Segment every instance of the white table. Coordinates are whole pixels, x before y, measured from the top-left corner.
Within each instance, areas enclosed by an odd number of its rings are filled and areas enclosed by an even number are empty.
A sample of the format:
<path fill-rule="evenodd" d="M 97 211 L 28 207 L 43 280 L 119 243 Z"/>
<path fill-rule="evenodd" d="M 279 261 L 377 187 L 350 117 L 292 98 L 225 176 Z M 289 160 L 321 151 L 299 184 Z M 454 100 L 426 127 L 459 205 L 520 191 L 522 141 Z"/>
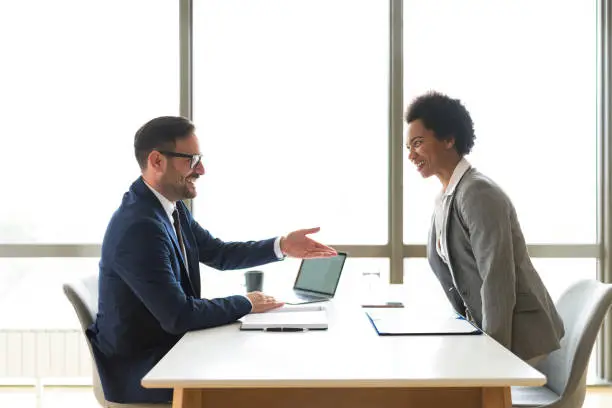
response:
<path fill-rule="evenodd" d="M 546 377 L 485 335 L 445 336 L 378 336 L 359 304 L 353 301 L 337 299 L 328 303 L 329 330 L 299 333 L 241 332 L 237 324 L 189 333 L 142 379 L 142 386 L 152 388 L 174 388 L 174 408 L 197 407 L 289 407 L 293 408 L 358 407 L 511 407 L 509 386 L 539 386 L 545 383 Z"/>

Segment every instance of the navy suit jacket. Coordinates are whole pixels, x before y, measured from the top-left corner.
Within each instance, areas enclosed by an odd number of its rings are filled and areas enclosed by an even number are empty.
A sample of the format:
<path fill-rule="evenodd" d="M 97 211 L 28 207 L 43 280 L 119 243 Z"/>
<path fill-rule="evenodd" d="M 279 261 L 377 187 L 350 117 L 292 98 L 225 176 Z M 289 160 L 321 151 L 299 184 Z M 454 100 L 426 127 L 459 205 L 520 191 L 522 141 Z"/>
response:
<path fill-rule="evenodd" d="M 251 304 L 243 295 L 209 300 L 200 298 L 200 281 L 199 262 L 218 269 L 236 269 L 252 267 L 278 260 L 274 251 L 274 238 L 261 241 L 239 242 L 225 242 L 213 237 L 194 220 L 184 204 L 177 202 L 189 270 L 185 266 L 173 225 L 159 200 L 140 177 L 124 196 L 121 205 L 110 221 L 103 241 L 99 277 L 99 310 L 95 322 L 86 331 L 97 365 L 106 400 L 119 403 L 141 403 L 168 402 L 172 400 L 172 389 L 144 389 L 140 381 L 177 342 L 188 331 L 218 326 L 233 322 L 251 311 Z"/>

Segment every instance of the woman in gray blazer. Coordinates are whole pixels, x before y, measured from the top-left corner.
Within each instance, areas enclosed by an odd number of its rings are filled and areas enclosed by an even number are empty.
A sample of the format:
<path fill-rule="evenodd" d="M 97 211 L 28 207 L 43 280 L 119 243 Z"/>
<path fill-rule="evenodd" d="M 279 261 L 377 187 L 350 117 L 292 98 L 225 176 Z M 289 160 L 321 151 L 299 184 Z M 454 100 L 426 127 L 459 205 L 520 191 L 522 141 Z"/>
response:
<path fill-rule="evenodd" d="M 408 125 L 407 145 L 409 159 L 424 178 L 435 176 L 441 181 L 442 189 L 436 200 L 427 251 L 429 264 L 455 310 L 525 361 L 534 364 L 560 347 L 560 340 L 564 334 L 564 326 L 548 293 L 530 259 L 514 207 L 509 198 L 499 186 L 472 167 L 465 157 L 472 149 L 475 137 L 472 120 L 469 113 L 460 101 L 439 93 L 433 92 L 418 97 L 408 108 L 406 118 Z"/>

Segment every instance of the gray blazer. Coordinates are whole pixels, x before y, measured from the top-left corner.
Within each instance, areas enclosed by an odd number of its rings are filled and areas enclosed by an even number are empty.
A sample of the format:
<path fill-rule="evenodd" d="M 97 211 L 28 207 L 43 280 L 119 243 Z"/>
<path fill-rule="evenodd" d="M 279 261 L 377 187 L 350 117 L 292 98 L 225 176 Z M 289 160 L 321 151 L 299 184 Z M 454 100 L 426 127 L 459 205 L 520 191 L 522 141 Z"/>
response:
<path fill-rule="evenodd" d="M 432 222 L 427 253 L 429 263 L 456 312 L 468 317 L 485 332 L 522 359 L 526 360 L 552 352 L 560 347 L 560 340 L 564 335 L 564 327 L 551 298 L 530 260 L 515 210 L 508 196 L 490 179 L 472 168 L 463 175 L 452 195 L 446 229 L 446 239 L 450 269 L 437 253 L 435 226 Z M 454 274 L 456 287 L 453 282 Z"/>

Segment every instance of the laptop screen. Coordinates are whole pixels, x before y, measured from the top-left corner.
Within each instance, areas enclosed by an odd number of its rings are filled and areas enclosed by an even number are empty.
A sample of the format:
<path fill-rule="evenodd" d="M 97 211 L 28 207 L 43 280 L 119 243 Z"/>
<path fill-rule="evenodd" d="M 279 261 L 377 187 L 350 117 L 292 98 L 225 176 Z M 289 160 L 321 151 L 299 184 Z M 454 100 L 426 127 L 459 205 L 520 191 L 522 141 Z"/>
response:
<path fill-rule="evenodd" d="M 323 258 L 303 259 L 294 285 L 294 289 L 319 293 L 334 296 L 347 255 L 344 253 L 340 253 L 333 257 Z"/>

